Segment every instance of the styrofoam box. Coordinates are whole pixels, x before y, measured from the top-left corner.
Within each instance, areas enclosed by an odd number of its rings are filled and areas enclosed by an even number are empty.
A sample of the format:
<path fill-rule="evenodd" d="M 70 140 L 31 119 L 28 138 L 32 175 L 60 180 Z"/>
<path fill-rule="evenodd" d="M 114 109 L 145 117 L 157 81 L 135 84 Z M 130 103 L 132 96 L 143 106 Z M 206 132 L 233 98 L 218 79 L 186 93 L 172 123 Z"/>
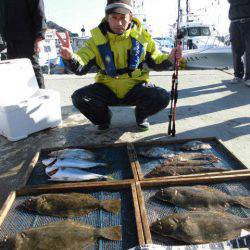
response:
<path fill-rule="evenodd" d="M 49 90 L 39 89 L 34 73 L 33 68 L 29 59 L 13 59 L 15 60 L 1 61 L 0 64 L 0 135 L 6 136 L 9 141 L 16 141 L 25 138 L 30 134 L 52 127 L 55 127 L 62 123 L 61 115 L 60 96 L 58 92 L 53 90 Z"/>

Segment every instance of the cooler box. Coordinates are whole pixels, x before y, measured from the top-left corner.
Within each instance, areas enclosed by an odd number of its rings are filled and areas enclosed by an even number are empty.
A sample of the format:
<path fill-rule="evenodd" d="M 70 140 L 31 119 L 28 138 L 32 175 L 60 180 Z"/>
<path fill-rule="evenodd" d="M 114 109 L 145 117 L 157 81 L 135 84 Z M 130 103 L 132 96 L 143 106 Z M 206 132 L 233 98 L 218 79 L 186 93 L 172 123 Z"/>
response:
<path fill-rule="evenodd" d="M 39 89 L 37 81 L 31 63 L 29 59 L 13 59 L 15 60 L 0 61 L 0 135 L 6 136 L 9 141 L 16 141 L 25 138 L 30 134 L 45 129 L 58 126 L 62 122 L 61 115 L 60 95 L 58 91 Z"/>

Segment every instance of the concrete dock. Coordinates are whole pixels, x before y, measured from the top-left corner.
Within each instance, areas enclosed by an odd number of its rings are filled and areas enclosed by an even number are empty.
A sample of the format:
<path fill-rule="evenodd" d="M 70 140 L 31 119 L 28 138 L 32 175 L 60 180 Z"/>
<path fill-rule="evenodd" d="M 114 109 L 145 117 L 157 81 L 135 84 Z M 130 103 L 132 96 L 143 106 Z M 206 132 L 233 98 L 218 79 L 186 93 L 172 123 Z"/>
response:
<path fill-rule="evenodd" d="M 138 132 L 135 124 L 134 111 L 134 107 L 112 107 L 113 113 L 112 130 L 106 133 L 101 135 L 96 131 L 96 127 L 93 125 L 72 106 L 71 99 L 71 95 L 76 89 L 94 82 L 93 73 L 82 77 L 71 75 L 58 75 L 46 76 L 46 88 L 56 90 L 60 92 L 63 118 L 63 123 L 60 127 L 39 132 L 34 134 L 23 140 L 16 142 L 10 142 L 0 135 L 0 206 L 10 190 L 15 190 L 19 188 L 23 181 L 24 175 L 29 159 L 33 152 L 42 148 L 66 146 L 77 146 L 87 144 L 109 144 L 121 142 L 149 140 L 173 140 L 173 137 L 167 136 L 169 108 L 149 118 L 151 125 L 149 132 Z M 232 78 L 232 71 L 223 72 L 218 70 L 196 70 L 194 71 L 181 71 L 179 83 L 179 97 L 177 105 L 176 139 L 200 137 L 216 137 L 222 141 L 238 159 L 239 159 L 250 169 L 250 88 L 244 85 L 232 85 L 227 81 Z M 170 91 L 171 87 L 171 80 L 172 72 L 151 72 L 151 82 L 156 84 Z"/>

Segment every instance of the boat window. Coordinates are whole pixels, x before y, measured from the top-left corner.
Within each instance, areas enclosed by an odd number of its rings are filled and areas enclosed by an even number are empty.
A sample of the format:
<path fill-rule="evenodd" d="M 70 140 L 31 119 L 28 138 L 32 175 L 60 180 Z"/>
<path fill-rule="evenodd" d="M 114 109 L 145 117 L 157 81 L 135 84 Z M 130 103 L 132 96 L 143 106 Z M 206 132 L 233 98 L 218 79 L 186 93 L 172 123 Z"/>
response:
<path fill-rule="evenodd" d="M 201 35 L 204 36 L 210 36 L 211 34 L 210 33 L 210 29 L 207 27 L 202 27 L 201 30 Z"/>
<path fill-rule="evenodd" d="M 209 27 L 190 27 L 192 28 L 188 28 L 188 36 L 209 36 L 211 35 Z"/>
<path fill-rule="evenodd" d="M 197 27 L 193 28 L 189 28 L 188 31 L 188 35 L 191 36 L 199 36 L 200 35 L 199 28 L 195 28 Z"/>

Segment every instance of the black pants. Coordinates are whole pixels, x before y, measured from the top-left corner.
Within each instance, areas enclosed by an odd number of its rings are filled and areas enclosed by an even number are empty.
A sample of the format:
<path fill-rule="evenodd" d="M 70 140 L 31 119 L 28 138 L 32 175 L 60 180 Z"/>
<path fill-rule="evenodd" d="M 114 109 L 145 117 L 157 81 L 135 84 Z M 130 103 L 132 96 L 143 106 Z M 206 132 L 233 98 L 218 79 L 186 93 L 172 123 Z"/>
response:
<path fill-rule="evenodd" d="M 102 84 L 98 83 L 95 83 L 82 88 L 75 91 L 72 96 L 72 100 L 75 107 L 95 125 L 110 123 L 112 114 L 108 106 L 117 106 L 121 105 L 130 106 L 136 106 L 135 111 L 135 115 L 137 123 L 140 123 L 141 121 L 149 116 L 154 114 L 163 109 L 168 105 L 169 101 L 169 96 L 168 92 L 164 89 L 151 84 L 142 83 L 137 85 L 127 93 L 125 97 L 122 99 L 117 98 L 116 96 L 109 88 Z"/>
<path fill-rule="evenodd" d="M 39 87 L 44 89 L 45 88 L 44 81 L 43 73 L 38 61 L 38 55 L 34 50 L 34 42 L 29 40 L 25 41 L 8 41 L 7 44 L 7 53 L 8 59 L 25 58 L 26 58 L 30 59 L 34 70 L 35 74 Z"/>
<path fill-rule="evenodd" d="M 234 69 L 234 74 L 236 77 L 243 78 L 245 73 L 245 79 L 248 80 L 250 79 L 250 22 L 243 23 L 237 22 L 231 22 L 230 27 L 230 38 L 232 46 L 233 61 Z M 242 56 L 244 55 L 245 52 L 246 59 L 246 63 L 245 67 L 246 71 L 244 73 L 244 64 L 242 60 Z"/>

